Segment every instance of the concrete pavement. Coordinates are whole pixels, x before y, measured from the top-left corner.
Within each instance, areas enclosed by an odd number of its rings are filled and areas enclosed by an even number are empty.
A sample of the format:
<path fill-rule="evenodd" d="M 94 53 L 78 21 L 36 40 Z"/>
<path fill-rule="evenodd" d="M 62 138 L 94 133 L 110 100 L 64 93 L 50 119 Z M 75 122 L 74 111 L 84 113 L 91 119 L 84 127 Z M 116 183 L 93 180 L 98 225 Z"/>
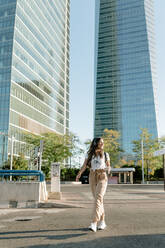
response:
<path fill-rule="evenodd" d="M 87 229 L 91 219 L 92 207 L 92 196 L 90 192 L 89 185 L 62 185 L 63 198 L 62 202 L 70 204 L 76 204 L 81 206 L 81 208 L 67 208 L 33 209 L 8 209 L 0 211 L 0 247 L 10 247 L 14 248 L 29 247 L 44 247 L 71 248 L 88 247 L 129 248 L 165 248 L 165 194 L 161 185 L 117 185 L 109 186 L 105 198 L 106 221 L 108 226 L 106 230 L 93 233 Z"/>

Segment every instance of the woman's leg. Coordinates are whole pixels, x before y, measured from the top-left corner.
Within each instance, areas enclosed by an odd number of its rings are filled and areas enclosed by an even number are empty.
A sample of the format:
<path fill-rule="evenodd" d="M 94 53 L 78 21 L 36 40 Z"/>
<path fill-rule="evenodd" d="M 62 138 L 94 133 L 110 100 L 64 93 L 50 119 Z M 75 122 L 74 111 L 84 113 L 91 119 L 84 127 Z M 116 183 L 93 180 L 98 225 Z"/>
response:
<path fill-rule="evenodd" d="M 98 174 L 98 182 L 96 187 L 95 198 L 95 205 L 93 218 L 93 222 L 97 222 L 101 220 L 104 220 L 105 216 L 104 210 L 103 199 L 104 196 L 106 191 L 107 185 L 107 178 L 106 173 L 103 173 L 99 176 Z"/>
<path fill-rule="evenodd" d="M 96 176 L 95 172 L 91 171 L 89 175 L 89 181 L 91 189 L 92 194 L 95 200 L 96 190 L 96 182 L 97 184 L 96 180 Z M 93 218 L 91 225 L 90 224 L 89 229 L 95 232 L 97 231 L 97 220 L 96 222 Z"/>
<path fill-rule="evenodd" d="M 96 182 L 97 184 L 96 180 L 96 176 L 94 171 L 90 171 L 89 178 L 89 182 L 91 189 L 92 194 L 95 200 L 96 188 Z"/>

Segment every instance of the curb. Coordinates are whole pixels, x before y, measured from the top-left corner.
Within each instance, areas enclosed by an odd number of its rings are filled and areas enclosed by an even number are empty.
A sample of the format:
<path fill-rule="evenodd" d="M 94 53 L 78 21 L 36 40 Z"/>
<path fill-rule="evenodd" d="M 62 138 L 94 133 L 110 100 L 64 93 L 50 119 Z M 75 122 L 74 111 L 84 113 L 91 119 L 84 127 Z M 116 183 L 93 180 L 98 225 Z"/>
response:
<path fill-rule="evenodd" d="M 61 185 L 66 185 L 64 184 L 73 185 L 81 185 L 82 183 L 83 182 L 70 181 L 61 181 Z"/>
<path fill-rule="evenodd" d="M 80 205 L 68 203 L 60 202 L 52 201 L 50 202 L 42 202 L 38 203 L 38 208 L 85 208 L 81 205 Z"/>

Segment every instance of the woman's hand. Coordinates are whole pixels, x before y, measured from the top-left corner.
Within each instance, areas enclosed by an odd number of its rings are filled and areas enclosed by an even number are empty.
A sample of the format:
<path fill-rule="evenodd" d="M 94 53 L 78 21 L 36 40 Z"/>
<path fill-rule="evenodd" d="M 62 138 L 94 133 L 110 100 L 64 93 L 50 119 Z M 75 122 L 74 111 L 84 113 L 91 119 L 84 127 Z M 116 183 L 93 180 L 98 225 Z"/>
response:
<path fill-rule="evenodd" d="M 111 168 L 112 167 L 108 166 L 108 171 L 107 169 L 108 172 L 108 176 L 111 172 Z"/>
<path fill-rule="evenodd" d="M 79 180 L 81 176 L 81 174 L 79 172 L 78 175 L 76 177 L 76 182 L 79 182 Z"/>
<path fill-rule="evenodd" d="M 109 174 L 111 173 L 111 168 L 109 159 L 106 163 L 108 175 Z"/>
<path fill-rule="evenodd" d="M 87 159 L 85 159 L 85 160 L 82 167 L 78 173 L 76 177 L 76 182 L 78 182 L 80 178 L 82 173 L 86 170 L 87 164 Z"/>

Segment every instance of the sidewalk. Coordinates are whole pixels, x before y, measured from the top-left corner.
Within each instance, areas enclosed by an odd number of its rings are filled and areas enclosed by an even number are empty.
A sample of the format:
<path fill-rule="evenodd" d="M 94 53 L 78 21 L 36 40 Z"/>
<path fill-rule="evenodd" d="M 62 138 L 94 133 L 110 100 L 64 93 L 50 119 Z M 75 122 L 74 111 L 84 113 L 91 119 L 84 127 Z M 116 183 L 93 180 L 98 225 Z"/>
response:
<path fill-rule="evenodd" d="M 134 185 L 128 184 L 122 184 L 118 185 L 114 184 L 115 185 L 108 185 L 107 190 L 107 191 L 104 198 L 105 200 L 105 204 L 116 202 L 127 202 L 134 201 L 138 202 L 139 200 L 152 201 L 154 200 L 165 201 L 165 194 L 163 185 L 159 185 L 135 184 Z M 69 185 L 65 184 L 61 186 L 62 196 L 62 200 L 55 200 L 49 199 L 47 203 L 42 203 L 38 206 L 44 208 L 46 208 L 50 207 L 65 208 L 86 208 L 88 203 L 89 205 L 93 200 L 92 194 L 91 193 L 89 184 L 77 185 L 67 184 Z M 49 191 L 49 186 L 48 189 Z"/>
<path fill-rule="evenodd" d="M 108 186 L 104 201 L 106 217 L 107 229 L 103 231 L 98 231 L 94 233 L 88 230 L 91 219 L 93 204 L 93 199 L 90 190 L 89 185 L 71 186 L 66 185 L 62 186 L 63 198 L 59 203 L 64 203 L 84 206 L 82 207 L 67 208 L 69 207 L 57 208 L 27 209 L 9 209 L 0 211 L 0 247 L 7 248 L 55 248 L 95 248 L 99 247 L 108 248 L 165 248 L 165 195 L 161 187 L 148 187 L 136 185 L 130 186 L 122 185 L 118 186 L 114 185 Z"/>

